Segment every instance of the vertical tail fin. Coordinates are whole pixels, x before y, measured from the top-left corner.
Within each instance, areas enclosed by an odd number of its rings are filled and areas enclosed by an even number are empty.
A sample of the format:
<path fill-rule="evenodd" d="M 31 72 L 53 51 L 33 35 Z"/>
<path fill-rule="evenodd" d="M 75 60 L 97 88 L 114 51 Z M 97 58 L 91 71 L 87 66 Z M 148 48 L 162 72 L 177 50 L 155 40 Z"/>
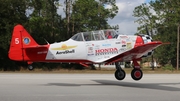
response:
<path fill-rule="evenodd" d="M 22 25 L 16 25 L 14 28 L 11 41 L 9 52 L 9 54 L 8 54 L 10 59 L 18 61 L 24 61 L 24 54 L 23 50 L 24 51 L 23 49 L 30 46 L 37 46 L 38 44 L 36 42 L 29 34 L 24 28 Z"/>

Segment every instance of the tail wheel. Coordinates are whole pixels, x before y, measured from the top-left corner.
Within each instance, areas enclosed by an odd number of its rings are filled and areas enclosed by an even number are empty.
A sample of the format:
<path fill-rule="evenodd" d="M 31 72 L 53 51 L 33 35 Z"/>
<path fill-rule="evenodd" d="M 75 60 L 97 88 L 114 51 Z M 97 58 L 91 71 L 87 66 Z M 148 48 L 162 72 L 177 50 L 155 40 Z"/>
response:
<path fill-rule="evenodd" d="M 115 72 L 115 78 L 118 80 L 123 80 L 125 78 L 126 74 L 124 70 L 118 70 L 118 68 Z"/>
<path fill-rule="evenodd" d="M 34 69 L 32 65 L 28 65 L 28 69 L 31 71 Z"/>
<path fill-rule="evenodd" d="M 131 73 L 131 77 L 135 80 L 140 80 L 142 78 L 143 74 L 142 70 L 138 69 L 133 69 Z"/>

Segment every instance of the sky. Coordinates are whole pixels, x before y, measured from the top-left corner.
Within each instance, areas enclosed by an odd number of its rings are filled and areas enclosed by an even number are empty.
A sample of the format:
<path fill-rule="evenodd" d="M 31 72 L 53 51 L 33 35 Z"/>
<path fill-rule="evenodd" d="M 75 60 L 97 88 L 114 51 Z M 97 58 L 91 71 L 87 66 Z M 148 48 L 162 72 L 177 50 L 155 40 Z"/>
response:
<path fill-rule="evenodd" d="M 137 27 L 139 26 L 138 23 L 135 23 L 135 20 L 138 19 L 132 16 L 133 14 L 133 12 L 134 8 L 142 4 L 143 3 L 147 3 L 151 1 L 152 0 L 116 0 L 116 5 L 117 5 L 119 9 L 117 14 L 113 19 L 109 19 L 108 22 L 111 26 L 118 25 L 119 25 L 119 30 L 117 31 L 121 34 L 132 35 L 136 33 L 137 31 Z M 62 15 L 63 11 L 63 7 L 60 7 L 58 11 L 58 13 Z"/>
<path fill-rule="evenodd" d="M 148 3 L 152 0 L 116 0 L 116 4 L 119 8 L 118 13 L 113 19 L 109 19 L 108 22 L 111 25 L 119 25 L 119 30 L 117 31 L 121 34 L 128 34 L 126 35 L 130 34 L 132 35 L 136 33 L 137 32 L 137 28 L 139 25 L 140 24 L 136 23 L 135 22 L 137 18 L 136 18 L 132 16 L 133 14 L 133 12 L 134 8 L 142 4 L 143 3 Z"/>

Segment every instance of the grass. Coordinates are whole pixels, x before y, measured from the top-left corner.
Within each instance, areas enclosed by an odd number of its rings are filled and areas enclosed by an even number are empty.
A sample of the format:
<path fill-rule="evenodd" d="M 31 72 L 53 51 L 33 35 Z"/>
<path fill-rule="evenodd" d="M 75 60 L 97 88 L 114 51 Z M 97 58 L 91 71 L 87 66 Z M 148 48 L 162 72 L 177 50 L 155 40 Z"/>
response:
<path fill-rule="evenodd" d="M 81 70 L 65 69 L 61 69 L 48 71 L 48 70 L 45 71 L 41 69 L 35 69 L 32 71 L 27 70 L 15 71 L 9 71 L 5 72 L 6 73 L 59 73 L 63 74 L 61 73 L 67 74 L 69 73 L 74 74 L 78 73 L 79 74 L 87 74 L 85 73 L 90 74 L 114 74 L 115 70 L 115 67 L 114 69 L 110 68 L 102 68 L 100 71 L 97 67 L 97 70 L 91 70 L 87 69 Z M 151 68 L 145 67 L 147 68 L 141 68 L 141 70 L 142 70 L 144 74 L 166 74 L 168 73 L 172 74 L 176 73 L 180 73 L 180 70 L 176 71 L 178 70 L 172 69 L 174 70 L 170 69 L 168 68 L 170 67 L 162 68 L 155 68 L 153 71 Z M 125 72 L 128 74 L 130 74 L 133 68 L 124 68 Z M 0 73 L 4 73 L 4 72 L 4 71 L 0 71 Z"/>

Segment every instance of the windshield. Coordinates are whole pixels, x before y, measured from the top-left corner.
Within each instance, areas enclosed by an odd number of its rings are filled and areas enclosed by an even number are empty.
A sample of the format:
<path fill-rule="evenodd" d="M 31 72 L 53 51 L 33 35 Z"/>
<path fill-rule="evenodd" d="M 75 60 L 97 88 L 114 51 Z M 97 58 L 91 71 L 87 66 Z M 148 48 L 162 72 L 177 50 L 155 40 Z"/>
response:
<path fill-rule="evenodd" d="M 78 33 L 71 37 L 71 39 L 78 41 L 88 41 L 103 40 L 117 38 L 118 35 L 117 34 L 115 31 L 116 30 L 110 29 L 106 30 L 99 30 L 95 31 L 83 32 Z"/>
<path fill-rule="evenodd" d="M 82 37 L 81 33 L 79 33 L 75 34 L 75 35 L 70 38 L 77 41 L 83 41 L 83 35 Z"/>

